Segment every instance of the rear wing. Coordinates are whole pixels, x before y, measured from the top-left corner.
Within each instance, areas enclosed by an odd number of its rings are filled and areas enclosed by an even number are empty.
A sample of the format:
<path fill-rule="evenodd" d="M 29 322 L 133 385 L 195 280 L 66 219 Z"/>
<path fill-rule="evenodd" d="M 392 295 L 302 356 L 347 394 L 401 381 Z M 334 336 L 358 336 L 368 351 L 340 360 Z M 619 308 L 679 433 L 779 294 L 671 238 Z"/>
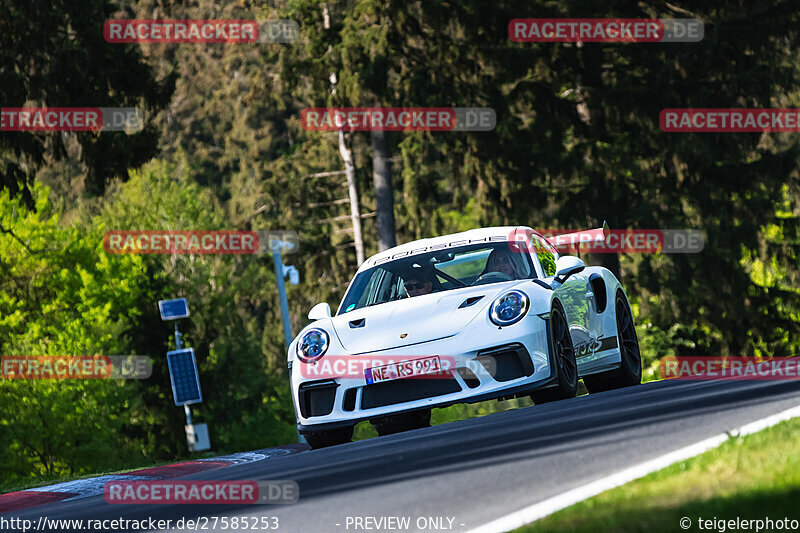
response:
<path fill-rule="evenodd" d="M 536 231 L 529 228 L 516 228 L 510 233 L 508 238 L 512 252 L 540 253 L 542 247 L 554 253 L 575 253 L 580 255 L 580 247 L 585 244 L 590 250 L 593 244 L 603 246 L 611 232 L 605 220 L 600 228 L 567 233 L 568 230 Z M 533 232 L 540 237 L 544 237 L 544 243 L 538 239 L 531 239 Z"/>
<path fill-rule="evenodd" d="M 603 243 L 611 232 L 606 222 L 604 220 L 602 227 L 594 229 L 584 230 L 576 232 L 556 235 L 549 238 L 549 242 L 559 249 L 571 249 L 573 246 L 579 254 L 581 244 L 588 243 Z"/>
<path fill-rule="evenodd" d="M 604 243 L 611 232 L 605 219 L 602 226 L 598 228 L 578 231 L 571 233 L 564 233 L 550 237 L 548 240 L 560 253 L 574 253 L 580 258 L 582 244 L 597 243 Z"/>

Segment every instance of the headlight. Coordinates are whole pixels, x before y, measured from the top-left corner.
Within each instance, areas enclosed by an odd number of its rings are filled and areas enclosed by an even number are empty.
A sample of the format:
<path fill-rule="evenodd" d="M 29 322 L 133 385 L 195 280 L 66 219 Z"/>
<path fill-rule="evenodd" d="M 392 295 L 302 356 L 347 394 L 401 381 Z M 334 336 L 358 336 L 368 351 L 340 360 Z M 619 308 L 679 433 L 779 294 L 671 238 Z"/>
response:
<path fill-rule="evenodd" d="M 312 362 L 322 357 L 326 352 L 329 346 L 329 336 L 324 330 L 318 329 L 312 329 L 303 334 L 296 346 L 296 352 L 299 358 L 305 362 Z"/>
<path fill-rule="evenodd" d="M 523 292 L 514 290 L 504 294 L 495 300 L 490 307 L 490 318 L 493 323 L 499 326 L 509 326 L 519 321 L 525 314 L 529 307 L 529 299 Z"/>

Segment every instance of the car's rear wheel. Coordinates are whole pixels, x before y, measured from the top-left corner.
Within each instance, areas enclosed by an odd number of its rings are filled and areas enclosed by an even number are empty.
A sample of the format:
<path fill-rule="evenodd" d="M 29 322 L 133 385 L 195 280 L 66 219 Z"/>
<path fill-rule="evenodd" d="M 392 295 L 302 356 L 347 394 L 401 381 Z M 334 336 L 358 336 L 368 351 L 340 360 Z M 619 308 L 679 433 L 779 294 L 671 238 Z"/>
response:
<path fill-rule="evenodd" d="M 550 331 L 552 352 L 551 359 L 557 378 L 556 386 L 537 391 L 531 394 L 531 398 L 535 404 L 545 403 L 574 397 L 577 391 L 578 383 L 578 375 L 575 352 L 565 314 L 563 308 L 559 302 L 555 301 L 550 314 Z"/>
<path fill-rule="evenodd" d="M 619 369 L 611 374 L 584 377 L 584 383 L 590 394 L 634 385 L 641 383 L 642 375 L 641 354 L 629 304 L 623 293 L 618 291 L 615 300 L 615 306 L 618 343 L 621 354 L 621 364 Z"/>
<path fill-rule="evenodd" d="M 354 426 L 344 428 L 320 431 L 314 431 L 303 433 L 303 436 L 308 444 L 314 449 L 332 446 L 345 443 L 351 441 L 353 434 Z"/>
<path fill-rule="evenodd" d="M 405 413 L 374 420 L 370 421 L 380 437 L 409 430 L 422 428 L 430 426 L 431 410 L 422 410 L 409 413 Z"/>

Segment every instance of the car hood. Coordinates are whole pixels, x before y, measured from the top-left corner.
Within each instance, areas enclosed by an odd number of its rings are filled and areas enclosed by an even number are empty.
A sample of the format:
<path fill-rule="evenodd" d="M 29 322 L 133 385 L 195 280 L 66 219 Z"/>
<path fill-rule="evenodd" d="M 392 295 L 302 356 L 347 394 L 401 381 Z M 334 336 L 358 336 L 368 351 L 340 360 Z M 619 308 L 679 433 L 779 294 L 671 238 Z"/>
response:
<path fill-rule="evenodd" d="M 452 290 L 400 300 L 357 310 L 332 317 L 331 323 L 344 349 L 350 354 L 360 354 L 408 346 L 450 337 L 465 329 L 474 319 L 483 313 L 497 296 L 525 282 L 515 281 Z M 468 307 L 458 308 L 470 298 L 483 297 Z"/>

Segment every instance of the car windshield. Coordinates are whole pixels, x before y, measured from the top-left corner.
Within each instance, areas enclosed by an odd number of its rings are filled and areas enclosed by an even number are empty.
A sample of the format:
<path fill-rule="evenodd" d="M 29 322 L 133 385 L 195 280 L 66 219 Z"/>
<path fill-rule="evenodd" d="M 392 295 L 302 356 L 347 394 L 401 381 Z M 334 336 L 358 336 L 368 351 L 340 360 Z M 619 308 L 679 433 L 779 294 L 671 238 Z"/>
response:
<path fill-rule="evenodd" d="M 427 294 L 460 288 L 536 277 L 531 258 L 524 248 L 513 242 L 484 243 L 434 251 L 386 262 L 358 274 L 347 293 L 340 309 L 339 314 L 370 306 Z"/>

